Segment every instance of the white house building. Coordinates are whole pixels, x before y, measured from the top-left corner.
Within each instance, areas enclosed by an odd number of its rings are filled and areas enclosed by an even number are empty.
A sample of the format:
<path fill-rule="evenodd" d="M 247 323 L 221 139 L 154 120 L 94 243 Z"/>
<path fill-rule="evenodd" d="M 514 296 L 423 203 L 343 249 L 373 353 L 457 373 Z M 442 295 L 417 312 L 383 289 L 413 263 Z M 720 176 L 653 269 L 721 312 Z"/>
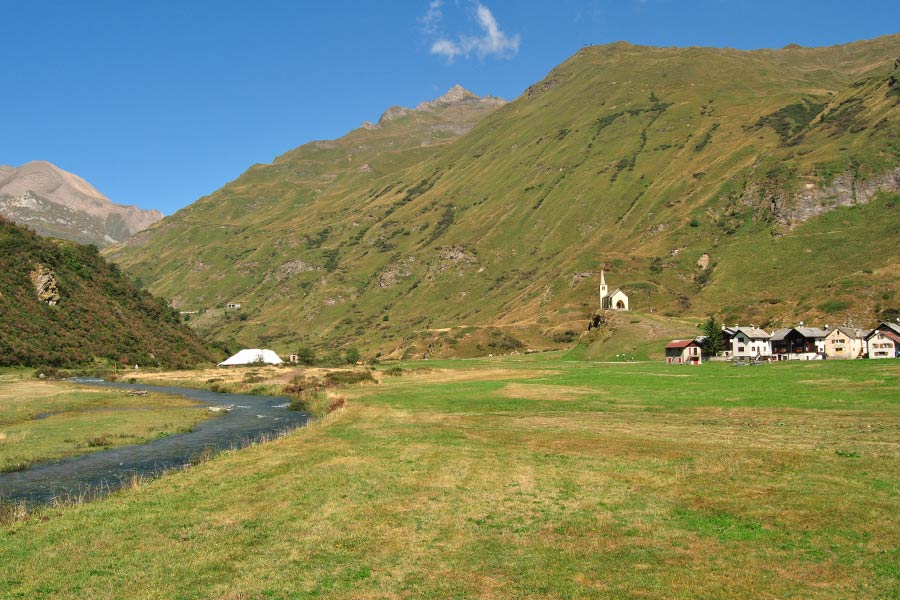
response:
<path fill-rule="evenodd" d="M 872 331 L 867 338 L 868 352 L 869 359 L 896 358 L 900 357 L 900 332 L 897 331 L 900 327 L 890 323 L 882 323 L 879 327 Z"/>
<path fill-rule="evenodd" d="M 736 326 L 732 328 L 723 327 L 723 333 L 726 349 L 726 355 L 734 359 L 757 360 L 772 357 L 771 335 L 763 330 L 752 326 L 748 327 Z"/>
<path fill-rule="evenodd" d="M 606 309 L 626 311 L 629 310 L 629 298 L 619 287 L 610 294 L 608 291 L 608 287 L 605 281 L 605 275 L 603 270 L 601 270 L 600 287 L 599 289 L 600 293 L 601 308 Z"/>

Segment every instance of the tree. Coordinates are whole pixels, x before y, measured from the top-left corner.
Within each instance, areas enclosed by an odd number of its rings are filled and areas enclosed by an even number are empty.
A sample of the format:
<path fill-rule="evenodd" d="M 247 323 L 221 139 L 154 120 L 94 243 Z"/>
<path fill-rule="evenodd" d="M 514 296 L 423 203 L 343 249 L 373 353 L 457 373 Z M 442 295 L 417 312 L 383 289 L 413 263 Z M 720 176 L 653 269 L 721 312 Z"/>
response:
<path fill-rule="evenodd" d="M 345 352 L 345 359 L 348 364 L 355 364 L 360 360 L 361 356 L 359 351 L 354 347 L 350 347 Z"/>
<path fill-rule="evenodd" d="M 299 363 L 309 366 L 313 365 L 316 361 L 315 351 L 311 347 L 305 346 L 298 349 L 297 354 L 298 359 Z"/>
<path fill-rule="evenodd" d="M 705 339 L 702 344 L 702 351 L 709 356 L 714 356 L 725 349 L 720 326 L 715 319 L 715 317 L 711 315 L 707 321 L 703 324 L 702 329 Z"/>

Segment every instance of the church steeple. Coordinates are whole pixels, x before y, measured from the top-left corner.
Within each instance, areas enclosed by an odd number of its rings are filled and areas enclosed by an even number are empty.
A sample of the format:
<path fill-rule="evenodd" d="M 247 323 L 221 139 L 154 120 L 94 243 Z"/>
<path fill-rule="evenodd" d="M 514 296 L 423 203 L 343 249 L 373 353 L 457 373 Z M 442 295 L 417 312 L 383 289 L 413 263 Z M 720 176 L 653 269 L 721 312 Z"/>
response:
<path fill-rule="evenodd" d="M 607 285 L 605 281 L 605 274 L 603 269 L 601 269 L 601 273 L 599 290 L 601 302 L 601 305 L 603 301 L 608 295 L 608 289 Z"/>

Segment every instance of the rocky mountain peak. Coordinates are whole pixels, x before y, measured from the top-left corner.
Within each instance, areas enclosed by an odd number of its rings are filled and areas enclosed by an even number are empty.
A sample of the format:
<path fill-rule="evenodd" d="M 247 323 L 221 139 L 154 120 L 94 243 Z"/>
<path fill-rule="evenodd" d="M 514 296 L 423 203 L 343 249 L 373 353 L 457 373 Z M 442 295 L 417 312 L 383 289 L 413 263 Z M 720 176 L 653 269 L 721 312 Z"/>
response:
<path fill-rule="evenodd" d="M 506 100 L 490 95 L 480 97 L 464 88 L 457 83 L 446 93 L 433 100 L 420 103 L 414 110 L 400 106 L 392 106 L 383 113 L 378 121 L 378 125 L 401 117 L 416 111 L 428 111 L 464 103 L 498 106 L 506 104 Z"/>
<path fill-rule="evenodd" d="M 163 216 L 159 211 L 115 204 L 84 179 L 47 161 L 31 161 L 19 167 L 0 166 L 0 213 L 14 221 L 33 229 L 40 234 L 103 246 L 122 240 L 160 220 Z"/>

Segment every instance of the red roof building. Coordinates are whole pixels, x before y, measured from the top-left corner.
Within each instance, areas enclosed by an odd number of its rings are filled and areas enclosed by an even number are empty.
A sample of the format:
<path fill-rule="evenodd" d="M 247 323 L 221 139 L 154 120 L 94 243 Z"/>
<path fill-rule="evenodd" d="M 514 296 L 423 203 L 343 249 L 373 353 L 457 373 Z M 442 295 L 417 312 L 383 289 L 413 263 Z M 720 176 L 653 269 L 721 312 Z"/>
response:
<path fill-rule="evenodd" d="M 674 340 L 667 344 L 665 350 L 667 364 L 685 364 L 698 365 L 702 364 L 702 352 L 700 344 L 695 338 L 690 340 Z"/>

